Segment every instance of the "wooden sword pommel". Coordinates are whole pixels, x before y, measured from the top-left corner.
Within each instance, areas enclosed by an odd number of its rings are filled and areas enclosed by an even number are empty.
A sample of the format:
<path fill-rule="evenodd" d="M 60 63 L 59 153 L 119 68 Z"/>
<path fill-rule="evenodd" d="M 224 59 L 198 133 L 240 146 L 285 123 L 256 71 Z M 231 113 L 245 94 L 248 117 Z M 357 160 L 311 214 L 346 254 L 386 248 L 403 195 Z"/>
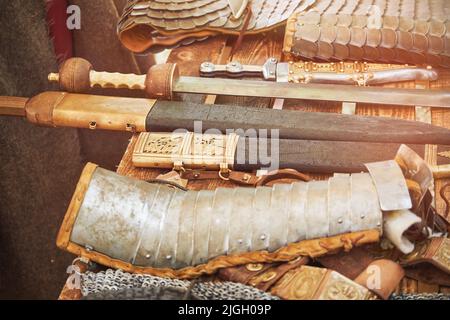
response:
<path fill-rule="evenodd" d="M 73 93 L 86 93 L 93 87 L 108 88 L 138 90 L 145 91 L 150 98 L 170 100 L 173 98 L 173 85 L 179 77 L 179 71 L 177 65 L 169 63 L 165 64 L 155 65 L 149 69 L 146 75 L 126 74 L 94 71 L 92 64 L 83 58 L 71 58 L 62 64 L 58 73 L 50 73 L 47 79 L 51 82 L 57 82 L 62 90 Z"/>

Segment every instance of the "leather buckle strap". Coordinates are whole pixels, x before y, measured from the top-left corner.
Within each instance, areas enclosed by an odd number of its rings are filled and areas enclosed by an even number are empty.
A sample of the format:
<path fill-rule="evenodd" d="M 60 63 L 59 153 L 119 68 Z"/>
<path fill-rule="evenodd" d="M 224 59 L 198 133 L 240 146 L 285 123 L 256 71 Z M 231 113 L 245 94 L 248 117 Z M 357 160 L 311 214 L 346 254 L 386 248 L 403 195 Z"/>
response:
<path fill-rule="evenodd" d="M 230 172 L 229 179 L 234 182 L 238 184 L 257 187 L 260 186 L 264 186 L 272 182 L 279 180 L 285 179 L 305 181 L 306 182 L 311 181 L 310 177 L 304 174 L 292 169 L 281 169 L 270 172 L 267 174 L 259 177 L 255 175 L 247 173 L 234 171 Z"/>
<path fill-rule="evenodd" d="M 251 6 L 249 3 L 247 6 L 247 12 L 245 16 L 245 18 L 242 29 L 240 30 L 238 38 L 235 44 L 232 49 L 230 56 L 232 57 L 234 54 L 240 47 L 242 43 L 249 26 L 250 21 L 252 17 L 252 11 Z"/>
<path fill-rule="evenodd" d="M 289 271 L 303 265 L 306 265 L 309 261 L 309 257 L 299 257 L 289 262 L 280 264 L 268 263 L 258 263 L 248 264 L 237 267 L 232 267 L 219 270 L 218 275 L 222 280 L 227 281 L 238 282 L 243 284 L 250 285 L 264 291 L 267 291 Z"/>
<path fill-rule="evenodd" d="M 442 270 L 449 274 L 450 274 L 450 238 L 433 238 L 416 245 L 415 250 L 411 253 L 400 259 L 400 263 L 404 266 L 410 266 L 421 263 L 429 263 Z"/>
<path fill-rule="evenodd" d="M 282 169 L 274 171 L 262 176 L 257 176 L 254 174 L 229 170 L 228 173 L 222 173 L 221 178 L 235 183 L 240 185 L 257 187 L 258 186 L 264 186 L 274 181 L 285 179 L 305 181 L 311 181 L 311 177 L 292 169 Z M 180 172 L 181 178 L 189 180 L 195 180 L 216 179 L 219 175 L 218 171 L 198 170 L 185 170 Z"/>

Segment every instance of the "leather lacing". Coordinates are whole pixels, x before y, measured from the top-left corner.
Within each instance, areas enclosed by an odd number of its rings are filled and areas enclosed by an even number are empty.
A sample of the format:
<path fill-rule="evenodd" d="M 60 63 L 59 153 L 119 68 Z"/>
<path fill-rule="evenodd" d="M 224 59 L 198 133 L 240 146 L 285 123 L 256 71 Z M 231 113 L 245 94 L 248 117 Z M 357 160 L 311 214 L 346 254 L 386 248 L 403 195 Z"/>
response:
<path fill-rule="evenodd" d="M 239 33 L 238 37 L 235 44 L 234 45 L 230 54 L 231 58 L 233 56 L 235 52 L 239 49 L 242 43 L 248 29 L 251 18 L 253 13 L 252 12 L 251 6 L 249 3 L 247 6 L 245 19 L 244 20 L 243 26 Z"/>
<path fill-rule="evenodd" d="M 429 238 L 433 233 L 440 233 L 444 234 L 448 232 L 449 224 L 447 220 L 450 208 L 450 203 L 445 193 L 446 189 L 450 187 L 450 182 L 440 189 L 439 193 L 445 203 L 445 211 L 443 215 L 440 215 L 434 207 L 432 201 L 433 197 L 429 191 L 424 194 L 418 203 L 417 208 L 413 210 L 422 220 L 421 223 L 414 225 L 405 232 L 405 236 L 410 240 L 415 241 L 422 241 Z M 410 192 L 413 193 L 413 192 L 410 188 Z"/>
<path fill-rule="evenodd" d="M 450 187 L 450 183 L 446 183 L 440 190 L 440 195 L 445 204 L 445 211 L 443 215 L 444 218 L 448 219 L 449 215 L 450 207 L 450 202 L 445 193 L 446 189 Z"/>

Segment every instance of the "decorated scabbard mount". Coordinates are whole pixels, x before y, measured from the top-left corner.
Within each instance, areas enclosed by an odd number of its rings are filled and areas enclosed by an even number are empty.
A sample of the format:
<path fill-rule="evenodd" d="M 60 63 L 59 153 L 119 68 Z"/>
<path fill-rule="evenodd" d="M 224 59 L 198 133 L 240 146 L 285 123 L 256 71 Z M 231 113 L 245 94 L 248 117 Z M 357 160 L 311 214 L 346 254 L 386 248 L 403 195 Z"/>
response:
<path fill-rule="evenodd" d="M 433 81 L 438 79 L 438 72 L 431 67 L 419 68 L 414 66 L 391 64 L 385 64 L 361 62 L 342 62 L 320 63 L 307 61 L 289 62 L 279 62 L 274 58 L 270 58 L 262 65 L 244 65 L 236 61 L 231 62 L 225 65 L 219 65 L 209 62 L 202 63 L 200 67 L 200 76 L 206 77 L 245 78 L 252 77 L 261 78 L 267 81 L 286 82 L 305 84 L 311 83 L 328 84 L 337 84 L 363 86 L 374 85 L 407 81 Z"/>

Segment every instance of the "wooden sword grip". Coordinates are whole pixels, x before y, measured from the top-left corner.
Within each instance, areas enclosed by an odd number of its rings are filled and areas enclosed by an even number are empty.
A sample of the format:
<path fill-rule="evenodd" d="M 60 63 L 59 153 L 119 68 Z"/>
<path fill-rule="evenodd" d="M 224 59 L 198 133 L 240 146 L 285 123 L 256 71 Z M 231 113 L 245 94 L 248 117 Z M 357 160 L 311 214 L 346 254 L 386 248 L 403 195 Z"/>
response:
<path fill-rule="evenodd" d="M 109 88 L 120 89 L 141 90 L 145 90 L 146 86 L 145 85 L 146 75 L 127 74 L 115 73 L 104 72 L 90 71 L 90 86 L 93 87 Z"/>
<path fill-rule="evenodd" d="M 26 98 L 18 97 L 0 96 L 0 115 L 13 116 L 25 116 L 25 106 L 27 102 L 30 99 Z"/>
<path fill-rule="evenodd" d="M 174 83 L 179 79 L 179 73 L 177 65 L 171 63 L 155 65 L 150 68 L 146 75 L 126 74 L 94 71 L 92 66 L 87 60 L 80 58 L 70 58 L 61 67 L 59 73 L 53 73 L 49 74 L 48 78 L 50 82 L 58 82 L 61 90 L 73 93 L 87 93 L 91 87 L 112 88 L 122 88 L 134 90 L 144 90 L 150 98 L 156 98 L 170 100 L 173 98 L 173 89 Z"/>

